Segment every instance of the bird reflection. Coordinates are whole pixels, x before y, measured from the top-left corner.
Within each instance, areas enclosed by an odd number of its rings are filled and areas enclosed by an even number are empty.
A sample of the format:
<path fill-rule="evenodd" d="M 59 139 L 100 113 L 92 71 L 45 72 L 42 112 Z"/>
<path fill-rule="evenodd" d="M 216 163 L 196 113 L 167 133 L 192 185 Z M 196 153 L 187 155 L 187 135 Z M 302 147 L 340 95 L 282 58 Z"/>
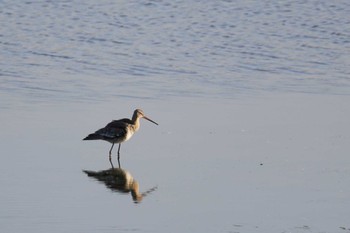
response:
<path fill-rule="evenodd" d="M 135 203 L 140 203 L 146 195 L 156 190 L 158 187 L 154 187 L 146 191 L 147 192 L 140 193 L 139 188 L 139 184 L 133 177 L 129 172 L 121 168 L 113 168 L 105 170 L 98 171 L 94 171 L 82 170 L 90 177 L 92 177 L 104 184 L 110 189 L 117 192 L 124 193 L 131 193 L 132 198 Z"/>

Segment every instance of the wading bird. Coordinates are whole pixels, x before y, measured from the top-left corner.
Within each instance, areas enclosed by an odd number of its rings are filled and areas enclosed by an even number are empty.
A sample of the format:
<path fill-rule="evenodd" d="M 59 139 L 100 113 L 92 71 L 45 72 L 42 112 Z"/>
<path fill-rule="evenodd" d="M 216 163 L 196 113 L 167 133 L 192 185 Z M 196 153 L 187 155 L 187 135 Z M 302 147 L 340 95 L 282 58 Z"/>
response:
<path fill-rule="evenodd" d="M 140 118 L 143 118 L 157 125 L 157 123 L 145 116 L 145 115 L 141 109 L 136 109 L 134 112 L 131 120 L 126 118 L 118 120 L 114 120 L 106 125 L 105 127 L 100 129 L 84 138 L 83 140 L 104 140 L 112 143 L 109 153 L 109 160 L 113 168 L 111 156 L 112 150 L 115 143 L 119 143 L 118 152 L 117 151 L 118 159 L 118 163 L 120 167 L 119 157 L 120 159 L 120 151 L 121 143 L 126 141 L 130 139 L 133 135 L 139 129 L 140 125 Z"/>

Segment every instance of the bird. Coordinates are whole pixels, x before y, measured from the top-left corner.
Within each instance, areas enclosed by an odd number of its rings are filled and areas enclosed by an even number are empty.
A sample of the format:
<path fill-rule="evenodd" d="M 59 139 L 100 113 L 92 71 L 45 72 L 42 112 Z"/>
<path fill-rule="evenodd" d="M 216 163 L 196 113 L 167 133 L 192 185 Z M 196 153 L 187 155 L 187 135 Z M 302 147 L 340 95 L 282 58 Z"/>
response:
<path fill-rule="evenodd" d="M 113 169 L 113 165 L 111 155 L 115 142 L 119 144 L 117 155 L 119 167 L 120 167 L 120 148 L 122 143 L 128 140 L 132 137 L 134 133 L 138 131 L 140 127 L 140 119 L 143 118 L 157 125 L 159 124 L 147 117 L 141 109 L 135 109 L 132 118 L 130 119 L 125 118 L 117 120 L 113 120 L 104 127 L 87 136 L 82 140 L 103 140 L 112 143 L 112 145 L 109 151 L 109 161 Z"/>
<path fill-rule="evenodd" d="M 92 177 L 105 184 L 110 190 L 122 193 L 131 193 L 132 198 L 135 203 L 140 203 L 144 197 L 154 191 L 158 188 L 157 186 L 153 187 L 142 193 L 139 190 L 139 184 L 130 173 L 130 172 L 121 168 L 111 168 L 111 169 L 99 171 L 95 171 L 83 170 L 89 177 Z"/>

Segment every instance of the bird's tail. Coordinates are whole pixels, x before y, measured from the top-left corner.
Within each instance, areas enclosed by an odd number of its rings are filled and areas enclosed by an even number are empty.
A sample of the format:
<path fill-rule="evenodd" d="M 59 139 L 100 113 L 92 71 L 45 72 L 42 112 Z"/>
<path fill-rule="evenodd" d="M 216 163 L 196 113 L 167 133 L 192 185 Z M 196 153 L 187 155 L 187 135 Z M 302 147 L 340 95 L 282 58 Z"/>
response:
<path fill-rule="evenodd" d="M 86 137 L 82 140 L 95 140 L 102 139 L 101 135 L 95 133 L 91 133 L 93 134 L 90 134 Z"/>

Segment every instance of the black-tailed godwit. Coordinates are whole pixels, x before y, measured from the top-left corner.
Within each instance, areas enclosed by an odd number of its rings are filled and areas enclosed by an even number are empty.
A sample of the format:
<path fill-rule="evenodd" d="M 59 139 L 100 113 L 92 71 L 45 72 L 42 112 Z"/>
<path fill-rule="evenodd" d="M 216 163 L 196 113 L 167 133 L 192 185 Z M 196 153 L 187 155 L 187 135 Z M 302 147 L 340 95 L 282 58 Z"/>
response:
<path fill-rule="evenodd" d="M 106 125 L 105 127 L 100 129 L 84 138 L 83 140 L 104 140 L 112 143 L 109 153 L 109 160 L 113 168 L 111 156 L 112 150 L 115 143 L 119 143 L 118 152 L 118 164 L 120 164 L 119 160 L 120 156 L 120 151 L 121 143 L 126 141 L 130 139 L 133 135 L 139 129 L 140 125 L 140 118 L 143 118 L 157 125 L 157 123 L 145 116 L 145 115 L 141 109 L 136 109 L 134 112 L 131 120 L 126 118 L 118 120 L 114 120 Z"/>

